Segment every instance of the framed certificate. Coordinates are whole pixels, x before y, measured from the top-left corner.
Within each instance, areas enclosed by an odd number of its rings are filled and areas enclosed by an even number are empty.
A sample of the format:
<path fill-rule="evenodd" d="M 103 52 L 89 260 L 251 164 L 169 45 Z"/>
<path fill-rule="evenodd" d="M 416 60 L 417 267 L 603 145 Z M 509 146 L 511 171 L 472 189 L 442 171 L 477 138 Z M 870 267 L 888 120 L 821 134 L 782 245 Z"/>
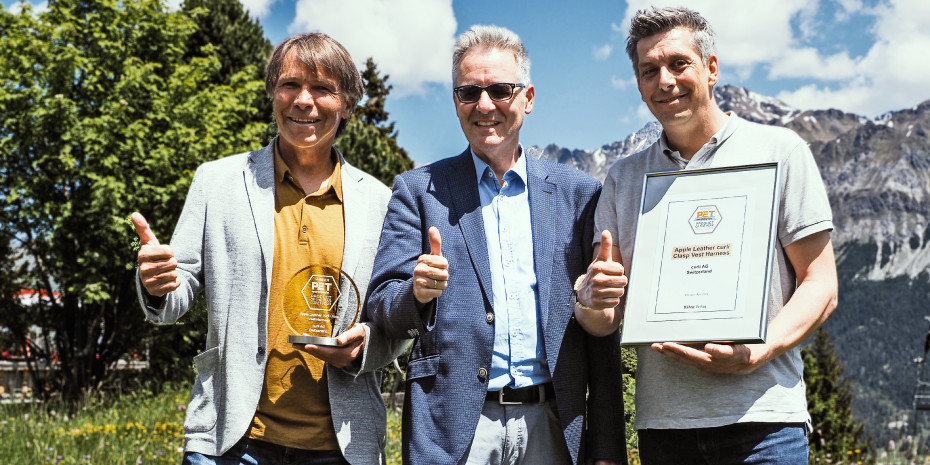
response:
<path fill-rule="evenodd" d="M 645 174 L 630 272 L 621 344 L 638 345 L 660 342 L 698 343 L 705 342 L 732 342 L 749 343 L 764 342 L 767 322 L 768 295 L 776 235 L 780 194 L 778 180 L 781 172 L 777 163 Z"/>

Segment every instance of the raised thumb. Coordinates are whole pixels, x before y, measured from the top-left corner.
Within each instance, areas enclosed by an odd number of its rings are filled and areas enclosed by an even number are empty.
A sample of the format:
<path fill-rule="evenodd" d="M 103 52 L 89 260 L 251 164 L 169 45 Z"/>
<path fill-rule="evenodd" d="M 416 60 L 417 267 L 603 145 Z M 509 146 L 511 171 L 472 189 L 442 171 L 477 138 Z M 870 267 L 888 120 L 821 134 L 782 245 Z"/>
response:
<path fill-rule="evenodd" d="M 159 245 L 159 242 L 150 227 L 146 220 L 141 213 L 135 212 L 131 216 L 132 221 L 141 240 L 144 245 Z"/>
<path fill-rule="evenodd" d="M 435 255 L 442 256 L 441 245 L 441 238 L 440 233 L 437 227 L 433 226 L 429 228 L 428 232 L 430 244 L 430 254 Z"/>
<path fill-rule="evenodd" d="M 603 230 L 601 234 L 600 251 L 598 256 L 598 260 L 603 261 L 612 261 L 612 249 L 613 245 L 612 238 L 611 234 L 609 230 Z"/>

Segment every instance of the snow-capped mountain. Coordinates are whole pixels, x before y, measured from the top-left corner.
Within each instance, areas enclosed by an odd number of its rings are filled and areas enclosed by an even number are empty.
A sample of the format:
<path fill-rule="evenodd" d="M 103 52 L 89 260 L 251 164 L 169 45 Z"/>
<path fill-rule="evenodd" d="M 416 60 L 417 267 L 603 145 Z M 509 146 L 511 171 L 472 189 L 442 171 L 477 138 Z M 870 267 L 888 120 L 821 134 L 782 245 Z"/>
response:
<path fill-rule="evenodd" d="M 906 110 L 890 113 L 874 120 L 836 110 L 801 110 L 793 108 L 781 101 L 736 86 L 723 86 L 715 89 L 715 97 L 724 111 L 732 111 L 748 120 L 791 128 L 809 142 L 827 187 L 834 211 L 835 230 L 832 238 L 838 249 L 849 243 L 874 243 L 878 248 L 869 266 L 856 275 L 874 281 L 903 275 L 913 279 L 930 267 L 930 140 L 930 101 Z M 542 150 L 542 157 L 571 165 L 603 181 L 609 168 L 615 161 L 645 148 L 659 137 L 661 126 L 654 121 L 622 140 L 605 145 L 593 151 L 571 150 L 551 144 Z"/>

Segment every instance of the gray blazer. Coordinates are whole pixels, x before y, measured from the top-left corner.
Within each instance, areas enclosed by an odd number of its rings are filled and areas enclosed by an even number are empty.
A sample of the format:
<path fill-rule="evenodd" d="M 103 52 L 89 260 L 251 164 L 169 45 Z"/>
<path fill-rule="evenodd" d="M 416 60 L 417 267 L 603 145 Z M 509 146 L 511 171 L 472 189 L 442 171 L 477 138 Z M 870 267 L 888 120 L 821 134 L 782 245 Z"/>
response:
<path fill-rule="evenodd" d="M 155 306 L 137 278 L 137 293 L 148 320 L 161 324 L 174 323 L 187 311 L 201 289 L 206 293 L 209 319 L 205 351 L 193 358 L 197 374 L 185 420 L 185 450 L 210 455 L 222 455 L 247 433 L 263 387 L 266 360 L 268 303 L 274 251 L 274 176 L 272 143 L 260 150 L 205 163 L 197 169 L 183 209 L 170 243 L 177 259 L 182 285 Z M 352 369 L 340 369 L 327 365 L 332 418 L 340 447 L 348 462 L 355 464 L 383 463 L 386 434 L 386 415 L 380 392 L 380 377 L 375 370 L 388 363 L 405 348 L 404 341 L 391 342 L 376 328 L 366 323 L 366 342 L 363 354 Z M 373 177 L 347 164 L 341 154 L 346 241 L 341 268 L 355 280 L 362 298 L 366 295 L 390 190 Z M 333 329 L 338 332 L 351 324 L 353 315 L 342 305 Z M 348 296 L 350 283 L 342 279 L 340 296 Z"/>

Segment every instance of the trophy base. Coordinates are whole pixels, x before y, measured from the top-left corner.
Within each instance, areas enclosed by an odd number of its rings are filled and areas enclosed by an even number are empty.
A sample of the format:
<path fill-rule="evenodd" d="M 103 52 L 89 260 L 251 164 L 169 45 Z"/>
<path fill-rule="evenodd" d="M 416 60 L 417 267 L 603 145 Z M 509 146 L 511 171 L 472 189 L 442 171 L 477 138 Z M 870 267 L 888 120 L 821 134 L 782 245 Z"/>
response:
<path fill-rule="evenodd" d="M 304 335 L 288 335 L 288 342 L 294 344 L 310 344 L 326 346 L 342 347 L 344 345 L 337 343 L 337 338 L 331 337 L 323 337 Z"/>

